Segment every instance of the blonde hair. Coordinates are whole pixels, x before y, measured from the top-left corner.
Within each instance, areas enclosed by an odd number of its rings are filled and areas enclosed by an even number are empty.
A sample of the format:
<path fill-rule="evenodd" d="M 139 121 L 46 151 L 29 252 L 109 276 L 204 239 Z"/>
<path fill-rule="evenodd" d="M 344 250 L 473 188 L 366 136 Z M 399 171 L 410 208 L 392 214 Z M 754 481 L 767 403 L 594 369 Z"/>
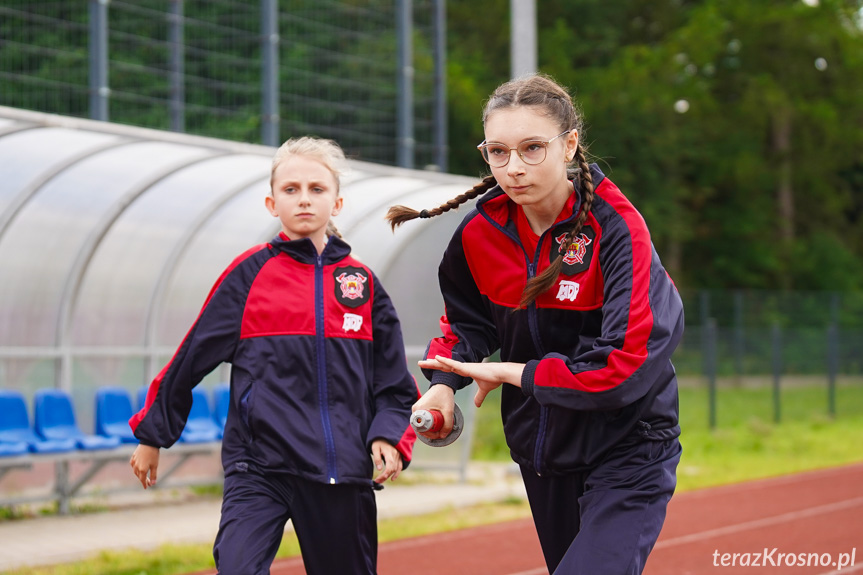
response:
<path fill-rule="evenodd" d="M 336 196 L 339 194 L 341 176 L 346 172 L 346 157 L 343 150 L 334 140 L 306 136 L 286 140 L 277 150 L 272 161 L 270 185 L 271 195 L 275 172 L 281 163 L 290 158 L 299 156 L 313 158 L 325 166 L 333 174 L 336 184 Z M 327 236 L 343 237 L 330 219 L 327 226 Z"/>

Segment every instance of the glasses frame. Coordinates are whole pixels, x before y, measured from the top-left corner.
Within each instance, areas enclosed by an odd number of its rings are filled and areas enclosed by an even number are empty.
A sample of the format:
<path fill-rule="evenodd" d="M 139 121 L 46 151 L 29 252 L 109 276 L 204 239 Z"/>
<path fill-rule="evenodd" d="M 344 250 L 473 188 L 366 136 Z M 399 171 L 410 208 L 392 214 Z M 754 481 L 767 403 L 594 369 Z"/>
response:
<path fill-rule="evenodd" d="M 560 137 L 570 133 L 573 129 L 569 129 L 545 141 L 541 140 L 526 140 L 520 143 L 515 147 L 510 147 L 498 142 L 488 142 L 485 140 L 476 146 L 484 160 L 489 166 L 499 168 L 505 167 L 509 162 L 512 155 L 512 151 L 516 151 L 520 159 L 527 165 L 540 165 L 547 157 L 547 149 L 549 144 Z M 502 147 L 508 148 L 508 153 L 506 162 L 498 166 L 492 165 L 487 155 L 487 149 L 489 145 L 498 145 Z M 521 147 L 529 144 L 541 144 L 545 153 L 541 161 L 533 163 L 527 160 L 519 149 Z"/>

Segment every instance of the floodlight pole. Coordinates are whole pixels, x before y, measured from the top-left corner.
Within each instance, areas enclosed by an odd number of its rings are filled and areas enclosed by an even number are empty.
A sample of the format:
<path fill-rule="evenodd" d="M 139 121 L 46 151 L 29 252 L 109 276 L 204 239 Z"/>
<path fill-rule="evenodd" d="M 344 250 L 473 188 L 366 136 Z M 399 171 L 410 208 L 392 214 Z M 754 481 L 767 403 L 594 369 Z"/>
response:
<path fill-rule="evenodd" d="M 537 73 L 537 29 L 536 6 L 535 0 L 510 0 L 511 12 L 511 77 L 516 78 L 528 74 Z"/>

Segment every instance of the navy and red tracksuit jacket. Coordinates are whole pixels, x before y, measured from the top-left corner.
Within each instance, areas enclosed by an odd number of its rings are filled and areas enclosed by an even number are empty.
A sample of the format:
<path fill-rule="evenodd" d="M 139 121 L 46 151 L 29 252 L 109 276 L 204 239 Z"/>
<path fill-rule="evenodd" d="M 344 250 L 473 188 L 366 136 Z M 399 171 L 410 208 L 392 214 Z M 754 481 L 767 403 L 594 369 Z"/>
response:
<path fill-rule="evenodd" d="M 222 362 L 231 362 L 231 400 L 222 446 L 222 461 L 226 473 L 235 465 L 265 473 L 287 473 L 323 483 L 370 484 L 373 470 L 369 447 L 379 437 L 396 446 L 408 466 L 416 436 L 409 424 L 411 407 L 418 397 L 417 384 L 408 370 L 400 324 L 390 299 L 373 272 L 350 255 L 350 245 L 332 236 L 320 256 L 310 239 L 291 241 L 282 233 L 267 244 L 254 247 L 235 259 L 214 285 L 198 317 L 175 354 L 150 386 L 145 405 L 129 422 L 136 436 L 145 445 L 169 448 L 180 436 L 191 408 L 193 386 Z"/>
<path fill-rule="evenodd" d="M 439 279 L 446 310 L 440 322 L 444 336 L 431 340 L 425 357 L 444 356 L 467 362 L 478 362 L 500 350 L 500 361 L 526 363 L 520 387 L 502 385 L 502 415 L 505 435 L 514 461 L 541 474 L 559 474 L 584 471 L 593 467 L 616 445 L 631 442 L 671 439 L 679 435 L 677 382 L 670 358 L 683 332 L 683 306 L 677 290 L 653 248 L 645 221 L 623 194 L 596 166 L 590 166 L 596 193 L 591 212 L 573 247 L 564 256 L 559 256 L 559 243 L 577 215 L 581 200 L 577 179 L 569 212 L 540 237 L 535 253 L 527 253 L 519 237 L 513 204 L 498 186 L 484 194 L 453 235 L 439 268 Z M 517 310 L 526 282 L 549 266 L 554 257 L 564 257 L 562 272 L 552 288 L 525 309 Z M 432 384 L 443 383 L 457 390 L 471 382 L 453 373 L 424 370 Z"/>

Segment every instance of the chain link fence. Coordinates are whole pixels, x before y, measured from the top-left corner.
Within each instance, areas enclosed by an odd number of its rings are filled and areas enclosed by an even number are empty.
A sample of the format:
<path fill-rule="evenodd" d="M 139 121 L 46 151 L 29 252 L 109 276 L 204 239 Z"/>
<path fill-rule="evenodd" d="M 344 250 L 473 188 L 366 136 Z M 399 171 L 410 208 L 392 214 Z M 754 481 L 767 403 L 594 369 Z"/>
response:
<path fill-rule="evenodd" d="M 704 291 L 683 294 L 687 318 L 685 335 L 673 359 L 683 386 L 707 391 L 708 424 L 712 427 L 749 413 L 763 420 L 777 422 L 806 413 L 819 413 L 830 417 L 863 414 L 863 293 L 712 291 Z M 718 406 L 724 403 L 726 407 L 724 413 Z"/>
<path fill-rule="evenodd" d="M 134 0 L 94 0 L 84 2 L 5 0 L 0 7 L 0 105 L 240 141 L 274 145 L 291 136 L 313 135 L 335 139 L 355 159 L 393 165 L 397 163 L 399 111 L 399 49 L 408 50 L 412 112 L 412 163 L 421 166 L 434 165 L 444 170 L 435 104 L 440 97 L 433 68 L 443 49 L 435 43 L 439 0 L 349 2 L 326 0 Z M 399 29 L 399 9 L 410 8 L 408 29 Z M 274 122 L 272 141 L 263 141 L 267 122 Z M 266 109 L 268 93 L 276 94 L 272 110 Z M 399 33 L 412 39 L 407 47 L 399 43 Z"/>

